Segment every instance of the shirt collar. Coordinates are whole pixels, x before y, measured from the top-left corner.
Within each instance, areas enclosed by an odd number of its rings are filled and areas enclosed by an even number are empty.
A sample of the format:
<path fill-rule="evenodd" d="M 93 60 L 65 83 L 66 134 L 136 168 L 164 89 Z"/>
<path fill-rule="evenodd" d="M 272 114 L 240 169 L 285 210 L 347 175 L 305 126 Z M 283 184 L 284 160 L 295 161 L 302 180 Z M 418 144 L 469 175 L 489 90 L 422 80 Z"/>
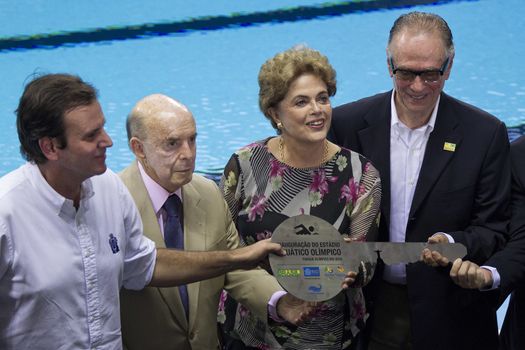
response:
<path fill-rule="evenodd" d="M 33 163 L 29 163 L 28 166 L 31 180 L 35 187 L 43 196 L 56 210 L 57 215 L 64 211 L 70 212 L 72 208 L 74 212 L 75 211 L 72 200 L 65 197 L 58 193 L 46 180 L 37 165 Z M 94 193 L 92 182 L 90 178 L 87 178 L 81 185 L 81 200 L 84 206 L 88 206 L 86 200 L 92 197 Z"/>
<path fill-rule="evenodd" d="M 396 92 L 394 88 L 391 97 L 391 128 L 395 127 L 406 126 L 403 122 L 399 120 L 397 112 L 395 105 L 395 94 Z M 427 124 L 426 124 L 421 127 L 426 127 L 426 132 L 430 133 L 434 130 L 435 123 L 437 116 L 438 108 L 440 100 L 440 95 L 439 95 L 433 110 L 430 118 Z"/>
<path fill-rule="evenodd" d="M 172 193 L 170 193 L 167 191 L 160 185 L 151 178 L 146 172 L 140 162 L 137 161 L 138 167 L 145 186 L 153 206 L 155 213 L 158 214 L 168 197 L 173 194 L 177 195 L 182 201 L 182 193 L 181 188 Z"/>

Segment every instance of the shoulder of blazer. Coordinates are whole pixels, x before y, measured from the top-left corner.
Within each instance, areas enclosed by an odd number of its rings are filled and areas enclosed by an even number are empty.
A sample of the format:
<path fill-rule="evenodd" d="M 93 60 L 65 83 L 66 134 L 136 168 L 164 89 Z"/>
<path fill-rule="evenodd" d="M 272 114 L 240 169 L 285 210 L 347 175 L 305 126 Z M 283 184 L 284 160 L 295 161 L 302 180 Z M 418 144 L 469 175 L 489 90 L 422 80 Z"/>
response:
<path fill-rule="evenodd" d="M 118 174 L 121 180 L 127 188 L 133 199 L 141 215 L 150 210 L 153 212 L 153 208 L 150 200 L 149 195 L 140 173 L 137 163 L 137 161 L 133 161 L 129 166 L 124 169 Z"/>
<path fill-rule="evenodd" d="M 521 155 L 521 158 L 525 159 L 524 154 L 525 156 L 525 135 L 524 135 L 515 140 L 511 143 L 511 150 L 516 156 Z"/>
<path fill-rule="evenodd" d="M 118 173 L 118 175 L 123 182 L 128 186 L 130 183 L 139 179 L 140 179 L 140 174 L 136 160 L 134 160 L 131 164 Z"/>
<path fill-rule="evenodd" d="M 381 93 L 371 96 L 363 98 L 359 100 L 344 104 L 334 108 L 333 113 L 335 119 L 344 118 L 348 113 L 355 114 L 366 114 L 369 110 L 374 109 L 382 105 L 386 102 L 390 102 L 392 91 Z"/>
<path fill-rule="evenodd" d="M 329 139 L 342 146 L 355 150 L 359 152 L 363 152 L 359 143 L 359 139 L 358 134 L 363 130 L 370 128 L 383 130 L 382 135 L 389 132 L 385 128 L 389 129 L 390 111 L 391 91 L 369 97 L 337 107 L 333 110 L 332 124 L 329 135 Z"/>
<path fill-rule="evenodd" d="M 475 106 L 455 98 L 442 92 L 438 112 L 438 116 L 442 115 L 449 115 L 453 116 L 463 123 L 472 124 L 477 130 L 480 127 L 488 126 L 498 128 L 504 123 L 493 115 Z"/>
<path fill-rule="evenodd" d="M 201 195 L 204 196 L 212 194 L 212 192 L 216 192 L 219 191 L 217 184 L 212 180 L 205 177 L 199 174 L 194 173 L 191 181 L 187 184 L 183 186 L 183 190 L 187 190 L 191 188 L 192 189 L 197 192 Z"/>
<path fill-rule="evenodd" d="M 512 172 L 514 179 L 514 181 L 522 186 L 522 190 L 525 190 L 525 136 L 521 136 L 520 138 L 514 141 L 510 145 L 510 152 L 511 156 Z"/>
<path fill-rule="evenodd" d="M 222 194 L 217 185 L 214 181 L 203 176 L 198 174 L 193 174 L 192 179 L 190 182 L 182 187 L 183 198 L 191 197 L 195 202 L 195 204 L 200 203 L 202 204 L 207 203 L 215 204 L 220 203 L 224 200 Z"/>
<path fill-rule="evenodd" d="M 383 122 L 385 115 L 389 118 L 390 114 L 390 103 L 392 91 L 381 93 L 336 107 L 333 111 L 333 115 L 332 122 L 335 128 L 341 128 L 343 129 L 347 126 L 352 129 L 356 129 L 363 128 L 371 124 Z"/>

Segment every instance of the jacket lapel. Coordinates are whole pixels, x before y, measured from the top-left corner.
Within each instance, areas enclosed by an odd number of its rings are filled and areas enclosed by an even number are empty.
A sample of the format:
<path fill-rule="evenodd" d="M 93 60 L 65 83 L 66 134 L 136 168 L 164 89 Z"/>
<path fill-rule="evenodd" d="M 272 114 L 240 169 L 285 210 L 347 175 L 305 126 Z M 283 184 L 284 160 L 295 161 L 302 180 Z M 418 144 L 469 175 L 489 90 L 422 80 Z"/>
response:
<path fill-rule="evenodd" d="M 201 196 L 191 182 L 182 188 L 182 192 L 184 209 L 184 244 L 185 250 L 198 251 L 202 251 L 206 250 L 206 213 L 201 207 Z M 193 329 L 195 323 L 198 315 L 198 302 L 201 283 L 197 282 L 195 283 L 187 284 L 189 300 L 189 330 Z"/>
<path fill-rule="evenodd" d="M 426 147 L 425 154 L 419 176 L 412 203 L 409 217 L 413 217 L 445 169 L 447 165 L 453 158 L 457 149 L 460 145 L 462 139 L 461 134 L 458 129 L 458 120 L 454 113 L 449 107 L 447 95 L 442 93 L 434 130 L 431 133 Z"/>
<path fill-rule="evenodd" d="M 390 205 L 390 146 L 391 92 L 384 95 L 383 101 L 371 110 L 363 117 L 368 124 L 368 127 L 360 130 L 358 134 L 361 153 L 366 156 L 379 171 L 382 185 L 381 216 L 388 228 L 389 223 Z M 383 237 L 383 239 L 388 239 L 388 237 Z"/>

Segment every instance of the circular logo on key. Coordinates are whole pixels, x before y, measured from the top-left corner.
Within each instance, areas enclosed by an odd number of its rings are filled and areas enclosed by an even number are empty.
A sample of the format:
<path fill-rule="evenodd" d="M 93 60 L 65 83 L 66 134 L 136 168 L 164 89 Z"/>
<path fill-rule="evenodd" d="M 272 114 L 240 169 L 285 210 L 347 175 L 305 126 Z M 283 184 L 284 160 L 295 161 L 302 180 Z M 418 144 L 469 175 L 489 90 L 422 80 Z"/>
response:
<path fill-rule="evenodd" d="M 337 295 L 341 290 L 341 284 L 349 270 L 349 265 L 345 262 L 343 257 L 348 256 L 346 251 L 347 245 L 340 233 L 332 225 L 320 218 L 308 215 L 301 215 L 287 218 L 274 230 L 271 241 L 280 244 L 287 254 L 283 257 L 272 254 L 269 257 L 270 265 L 277 280 L 286 291 L 299 298 L 308 301 L 325 301 Z"/>

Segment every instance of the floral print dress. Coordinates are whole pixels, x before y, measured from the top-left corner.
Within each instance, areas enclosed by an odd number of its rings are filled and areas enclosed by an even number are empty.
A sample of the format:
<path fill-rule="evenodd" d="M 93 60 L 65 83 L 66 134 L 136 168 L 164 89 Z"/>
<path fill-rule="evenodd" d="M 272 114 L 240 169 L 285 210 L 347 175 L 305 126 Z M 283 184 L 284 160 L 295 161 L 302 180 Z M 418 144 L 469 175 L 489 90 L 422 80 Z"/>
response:
<path fill-rule="evenodd" d="M 289 217 L 304 214 L 317 216 L 332 224 L 341 234 L 359 242 L 377 234 L 381 191 L 379 174 L 368 160 L 359 154 L 343 148 L 326 162 L 315 168 L 293 168 L 279 161 L 268 151 L 267 139 L 246 146 L 234 153 L 225 168 L 220 185 L 243 243 L 248 245 L 269 237 L 277 226 Z M 224 294 L 219 307 L 219 321 L 223 323 L 222 329 L 229 336 L 240 339 L 247 345 L 260 349 L 344 349 L 349 347 L 354 337 L 363 327 L 367 316 L 361 287 L 372 278 L 373 265 L 363 263 L 355 288 L 351 288 L 330 300 L 323 302 L 311 319 L 299 326 L 257 319 L 250 311 Z"/>

